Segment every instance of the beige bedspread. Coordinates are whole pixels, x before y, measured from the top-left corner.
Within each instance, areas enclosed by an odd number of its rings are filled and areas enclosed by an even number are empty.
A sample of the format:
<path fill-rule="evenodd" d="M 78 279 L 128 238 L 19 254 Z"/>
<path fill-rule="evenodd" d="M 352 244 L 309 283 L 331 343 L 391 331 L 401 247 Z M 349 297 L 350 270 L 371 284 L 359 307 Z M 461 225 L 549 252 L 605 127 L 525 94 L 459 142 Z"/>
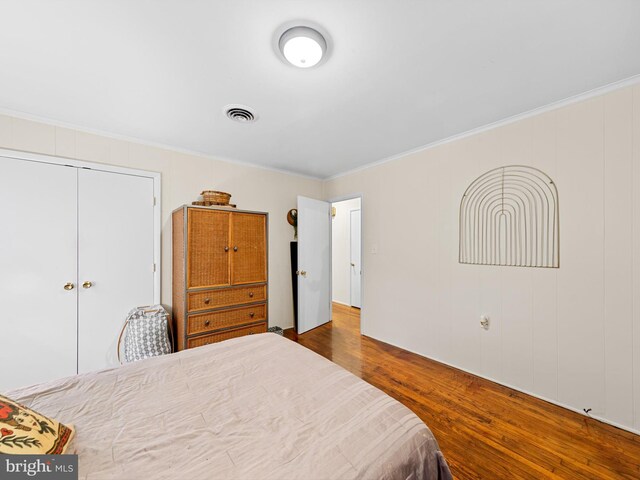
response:
<path fill-rule="evenodd" d="M 284 479 L 428 479 L 446 478 L 450 475 L 432 434 L 420 419 L 397 401 L 333 363 L 291 341 L 274 334 L 267 333 L 239 338 L 129 365 L 15 390 L 9 396 L 63 422 L 75 424 L 77 432 L 73 447 L 79 454 L 80 479 Z"/>

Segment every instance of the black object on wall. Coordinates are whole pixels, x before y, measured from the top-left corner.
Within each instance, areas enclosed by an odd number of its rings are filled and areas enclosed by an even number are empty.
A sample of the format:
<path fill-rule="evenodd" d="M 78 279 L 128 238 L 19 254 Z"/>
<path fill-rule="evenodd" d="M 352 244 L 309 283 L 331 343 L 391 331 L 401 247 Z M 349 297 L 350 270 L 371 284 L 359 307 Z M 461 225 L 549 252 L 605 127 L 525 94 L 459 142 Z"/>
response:
<path fill-rule="evenodd" d="M 294 329 L 297 333 L 298 321 L 298 290 L 297 275 L 296 273 L 298 269 L 298 246 L 296 241 L 291 241 L 290 244 L 291 271 L 292 281 L 293 303 L 294 313 Z"/>

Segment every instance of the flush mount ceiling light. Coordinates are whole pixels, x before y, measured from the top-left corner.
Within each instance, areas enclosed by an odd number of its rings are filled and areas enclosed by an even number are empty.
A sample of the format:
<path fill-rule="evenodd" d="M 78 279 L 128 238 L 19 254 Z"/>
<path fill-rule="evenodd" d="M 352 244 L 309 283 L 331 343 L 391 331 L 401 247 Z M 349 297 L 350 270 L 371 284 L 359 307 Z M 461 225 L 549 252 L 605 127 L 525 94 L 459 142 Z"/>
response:
<path fill-rule="evenodd" d="M 300 68 L 309 68 L 315 66 L 321 61 L 327 50 L 327 44 L 325 38 L 316 30 L 312 28 L 304 26 L 296 26 L 285 31 L 280 38 L 278 44 L 280 51 L 286 60 L 291 64 Z"/>

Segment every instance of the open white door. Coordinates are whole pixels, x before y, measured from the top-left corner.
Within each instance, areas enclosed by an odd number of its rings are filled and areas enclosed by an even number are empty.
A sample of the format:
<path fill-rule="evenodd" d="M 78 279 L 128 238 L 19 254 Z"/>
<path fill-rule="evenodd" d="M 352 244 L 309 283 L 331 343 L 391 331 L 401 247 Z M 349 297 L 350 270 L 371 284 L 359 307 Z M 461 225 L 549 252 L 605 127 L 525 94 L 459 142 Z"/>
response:
<path fill-rule="evenodd" d="M 361 210 L 352 210 L 350 213 L 350 302 L 353 307 L 361 308 Z"/>
<path fill-rule="evenodd" d="M 330 321 L 331 317 L 331 262 L 330 203 L 299 196 L 298 203 L 298 333 L 303 333 Z"/>

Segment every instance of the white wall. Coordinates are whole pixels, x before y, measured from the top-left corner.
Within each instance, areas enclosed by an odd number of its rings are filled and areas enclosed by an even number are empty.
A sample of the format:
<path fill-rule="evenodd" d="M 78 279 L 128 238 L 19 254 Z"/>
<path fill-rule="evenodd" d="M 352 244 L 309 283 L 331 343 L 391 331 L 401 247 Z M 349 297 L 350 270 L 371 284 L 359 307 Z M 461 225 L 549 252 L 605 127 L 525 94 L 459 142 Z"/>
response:
<path fill-rule="evenodd" d="M 619 90 L 413 154 L 385 164 L 325 182 L 298 177 L 0 115 L 0 147 L 49 154 L 161 172 L 163 176 L 163 303 L 171 304 L 170 211 L 193 200 L 203 188 L 228 190 L 240 208 L 270 211 L 270 323 L 286 327 L 293 325 L 288 250 L 292 232 L 284 216 L 296 203 L 296 195 L 332 198 L 363 192 L 363 267 L 366 272 L 363 295 L 365 334 L 577 409 L 592 408 L 592 414 L 628 428 L 640 430 L 640 187 L 640 85 Z M 557 183 L 560 200 L 560 269 L 546 269 L 460 265 L 457 260 L 459 200 L 465 187 L 477 176 L 490 168 L 515 163 L 529 164 L 547 172 Z M 479 315 L 489 314 L 492 324 L 488 331 L 480 330 Z"/>
<path fill-rule="evenodd" d="M 546 112 L 328 181 L 324 187 L 325 199 L 363 192 L 364 266 L 366 273 L 363 296 L 364 334 L 444 362 L 578 410 L 591 407 L 593 415 L 630 429 L 640 430 L 640 84 Z M 560 212 L 560 269 L 548 269 L 465 265 L 458 263 L 458 210 L 461 197 L 468 184 L 487 169 L 510 164 L 532 165 L 548 173 L 558 185 Z M 478 323 L 481 313 L 491 316 L 491 328 L 484 332 Z"/>
<path fill-rule="evenodd" d="M 360 209 L 360 197 L 335 203 L 331 205 L 336 208 L 336 215 L 332 220 L 332 301 L 348 305 L 350 305 L 350 282 L 351 278 L 350 253 L 351 242 L 350 227 L 350 211 Z"/>
<path fill-rule="evenodd" d="M 162 303 L 171 306 L 171 211 L 183 204 L 190 204 L 203 189 L 213 189 L 227 191 L 233 195 L 231 201 L 243 209 L 265 211 L 269 212 L 269 324 L 287 328 L 293 326 L 293 313 L 290 268 L 289 245 L 293 232 L 286 220 L 286 212 L 297 205 L 296 195 L 303 195 L 316 198 L 321 196 L 321 181 L 217 160 L 209 158 L 83 132 L 18 118 L 0 115 L 0 148 L 12 149 L 47 154 L 158 172 L 162 173 Z"/>

